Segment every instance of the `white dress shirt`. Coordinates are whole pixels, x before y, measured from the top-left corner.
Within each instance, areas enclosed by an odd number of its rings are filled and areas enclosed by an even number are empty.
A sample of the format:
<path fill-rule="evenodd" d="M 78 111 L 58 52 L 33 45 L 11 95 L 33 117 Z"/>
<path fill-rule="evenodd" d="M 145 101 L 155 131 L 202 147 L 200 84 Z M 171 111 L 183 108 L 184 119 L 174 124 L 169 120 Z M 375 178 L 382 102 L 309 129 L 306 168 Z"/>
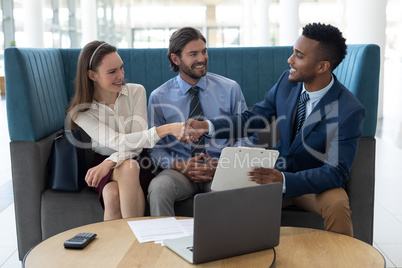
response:
<path fill-rule="evenodd" d="M 152 148 L 160 139 L 154 127 L 148 130 L 146 100 L 146 93 L 144 87 L 138 84 L 125 84 L 119 94 L 114 105 L 113 109 L 103 103 L 93 100 L 90 109 L 84 112 L 79 113 L 74 122 L 86 132 L 92 138 L 92 149 L 96 152 L 105 156 L 110 156 L 106 159 L 116 163 L 115 167 L 118 167 L 124 160 L 132 158 L 140 154 L 143 148 Z"/>

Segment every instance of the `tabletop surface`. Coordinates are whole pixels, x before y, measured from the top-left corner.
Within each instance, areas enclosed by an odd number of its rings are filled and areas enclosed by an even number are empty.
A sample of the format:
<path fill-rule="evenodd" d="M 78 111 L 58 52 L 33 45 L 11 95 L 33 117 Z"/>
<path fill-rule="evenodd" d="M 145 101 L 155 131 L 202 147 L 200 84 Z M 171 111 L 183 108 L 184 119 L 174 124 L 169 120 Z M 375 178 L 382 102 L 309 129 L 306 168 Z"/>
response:
<path fill-rule="evenodd" d="M 140 267 L 191 267 L 195 266 L 208 267 L 269 267 L 274 263 L 276 267 L 385 267 L 385 262 L 381 254 L 369 244 L 347 236 L 327 231 L 306 228 L 290 227 L 281 227 L 280 242 L 275 251 L 271 249 L 220 260 L 197 265 L 190 264 L 175 253 L 169 249 L 153 242 L 139 243 L 127 222 L 135 220 L 151 219 L 149 217 L 108 221 L 91 224 L 66 231 L 43 241 L 31 250 L 26 256 L 23 263 L 27 267 Z M 64 248 L 63 242 L 80 232 L 90 232 L 98 234 L 95 240 L 82 250 L 69 250 Z"/>

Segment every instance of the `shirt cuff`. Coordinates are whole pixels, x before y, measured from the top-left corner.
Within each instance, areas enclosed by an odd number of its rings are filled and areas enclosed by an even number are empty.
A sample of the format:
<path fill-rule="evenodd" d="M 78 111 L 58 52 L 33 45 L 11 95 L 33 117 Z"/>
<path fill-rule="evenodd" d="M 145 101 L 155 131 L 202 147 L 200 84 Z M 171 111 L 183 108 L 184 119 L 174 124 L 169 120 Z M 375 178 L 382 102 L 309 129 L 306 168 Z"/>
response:
<path fill-rule="evenodd" d="M 160 141 L 161 139 L 157 133 L 156 128 L 155 126 L 150 129 L 149 130 L 148 140 L 151 147 L 152 149 L 156 144 L 156 143 Z"/>
<path fill-rule="evenodd" d="M 283 194 L 286 193 L 286 178 L 283 172 L 281 172 L 283 177 L 283 187 L 282 192 Z"/>
<path fill-rule="evenodd" d="M 205 135 L 212 136 L 214 134 L 215 130 L 214 126 L 210 120 L 206 120 L 208 124 L 209 128 L 209 130 L 208 134 Z"/>

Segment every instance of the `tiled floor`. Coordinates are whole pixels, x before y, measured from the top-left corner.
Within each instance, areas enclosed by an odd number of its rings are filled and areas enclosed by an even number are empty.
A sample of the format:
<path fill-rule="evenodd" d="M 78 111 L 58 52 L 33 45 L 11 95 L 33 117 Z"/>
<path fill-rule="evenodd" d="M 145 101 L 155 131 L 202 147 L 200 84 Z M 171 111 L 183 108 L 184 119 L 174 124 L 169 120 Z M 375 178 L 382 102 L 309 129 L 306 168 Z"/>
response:
<path fill-rule="evenodd" d="M 374 228 L 374 245 L 383 255 L 386 260 L 386 267 L 402 267 L 402 161 L 402 119 L 388 117 L 378 122 L 377 141 L 376 170 L 376 194 Z M 6 108 L 4 96 L 0 100 L 0 146 L 1 150 L 0 155 L 0 268 L 12 268 L 21 267 L 21 263 L 18 259 L 14 213 L 14 209 L 12 196 L 11 173 L 9 150 L 9 140 L 6 122 Z"/>
<path fill-rule="evenodd" d="M 387 267 L 402 267 L 402 186 L 402 167 L 401 163 L 402 155 L 402 148 L 395 145 L 401 142 L 397 142 L 387 138 L 385 134 L 381 137 L 378 133 L 377 137 L 376 170 L 376 181 L 374 217 L 374 245 L 384 256 L 387 263 Z M 384 120 L 379 127 L 386 127 L 391 125 L 393 120 Z M 397 136 L 398 130 L 391 127 L 387 134 Z"/>

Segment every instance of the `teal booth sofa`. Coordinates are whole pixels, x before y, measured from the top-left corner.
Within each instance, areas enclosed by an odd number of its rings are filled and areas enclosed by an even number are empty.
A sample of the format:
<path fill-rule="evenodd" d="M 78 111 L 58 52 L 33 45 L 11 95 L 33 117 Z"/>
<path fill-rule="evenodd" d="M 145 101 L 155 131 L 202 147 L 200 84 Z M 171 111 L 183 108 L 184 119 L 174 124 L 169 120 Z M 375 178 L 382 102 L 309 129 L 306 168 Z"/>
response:
<path fill-rule="evenodd" d="M 53 140 L 56 134 L 64 125 L 65 111 L 74 93 L 74 83 L 77 61 L 80 49 L 52 49 L 14 48 L 5 49 L 5 76 L 7 109 L 15 209 L 19 256 L 21 260 L 28 250 L 46 238 L 68 229 L 103 220 L 103 212 L 98 202 L 96 193 L 86 188 L 79 192 L 61 192 L 48 189 L 49 179 L 49 169 L 48 160 Z M 373 235 L 374 181 L 375 153 L 375 136 L 377 117 L 380 59 L 380 48 L 376 45 L 349 45 L 347 57 L 335 71 L 338 78 L 350 91 L 354 93 L 367 109 L 367 117 L 364 123 L 363 137 L 360 139 L 357 157 L 353 166 L 346 188 L 350 198 L 355 237 L 371 244 Z M 248 107 L 260 101 L 285 70 L 289 68 L 287 60 L 292 53 L 292 47 L 245 47 L 241 48 L 209 48 L 209 70 L 235 80 L 241 85 Z M 143 84 L 149 97 L 150 92 L 169 79 L 177 75 L 170 70 L 165 49 L 119 49 L 119 53 L 124 63 L 126 81 Z M 282 209 L 282 225 L 323 228 L 321 217 L 294 207 Z M 259 133 L 261 146 L 273 146 L 278 136 L 275 124 Z M 192 198 L 176 204 L 176 215 L 181 216 L 192 216 Z"/>

